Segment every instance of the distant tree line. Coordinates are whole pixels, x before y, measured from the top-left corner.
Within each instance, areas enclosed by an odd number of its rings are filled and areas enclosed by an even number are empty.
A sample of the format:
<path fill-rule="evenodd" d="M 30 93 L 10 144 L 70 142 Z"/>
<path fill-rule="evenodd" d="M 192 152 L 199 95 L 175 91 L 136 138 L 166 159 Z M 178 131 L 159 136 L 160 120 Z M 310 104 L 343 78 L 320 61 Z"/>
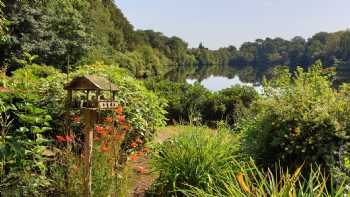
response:
<path fill-rule="evenodd" d="M 321 60 L 325 66 L 336 66 L 342 69 L 350 68 L 350 31 L 342 31 L 331 33 L 321 32 L 306 40 L 301 37 L 296 37 L 290 40 L 279 38 L 273 38 L 259 39 L 253 42 L 246 42 L 239 48 L 231 46 L 214 50 L 207 49 L 201 43 L 198 48 L 189 48 L 187 43 L 178 37 L 168 37 L 159 32 L 155 32 L 151 30 L 135 30 L 117 6 L 112 0 L 4 0 L 3 14 L 7 21 L 0 17 L 0 24 L 6 24 L 0 31 L 6 30 L 5 34 L 1 34 L 0 51 L 0 65 L 8 65 L 10 72 L 22 66 L 21 62 L 24 52 L 38 56 L 36 63 L 47 65 L 51 65 L 64 71 L 68 70 L 67 64 L 73 70 L 82 65 L 93 63 L 99 61 L 109 64 L 117 64 L 127 69 L 135 76 L 139 78 L 146 78 L 152 76 L 162 76 L 170 70 L 183 66 L 200 66 L 221 65 L 239 67 L 251 67 L 258 72 L 268 70 L 278 65 L 287 65 L 293 70 L 300 65 L 308 67 L 317 60 Z"/>
<path fill-rule="evenodd" d="M 244 42 L 239 49 L 233 46 L 216 50 L 210 50 L 206 48 L 201 44 L 198 48 L 190 50 L 191 53 L 195 55 L 198 65 L 227 65 L 241 67 L 251 66 L 257 70 L 264 70 L 279 65 L 286 65 L 294 70 L 297 66 L 304 65 L 304 67 L 308 67 L 318 60 L 321 60 L 325 66 L 335 66 L 346 63 L 350 60 L 350 31 L 338 31 L 340 32 L 331 33 L 321 32 L 316 34 L 307 40 L 298 36 L 290 40 L 286 40 L 281 38 L 274 38 L 258 39 L 254 42 Z"/>

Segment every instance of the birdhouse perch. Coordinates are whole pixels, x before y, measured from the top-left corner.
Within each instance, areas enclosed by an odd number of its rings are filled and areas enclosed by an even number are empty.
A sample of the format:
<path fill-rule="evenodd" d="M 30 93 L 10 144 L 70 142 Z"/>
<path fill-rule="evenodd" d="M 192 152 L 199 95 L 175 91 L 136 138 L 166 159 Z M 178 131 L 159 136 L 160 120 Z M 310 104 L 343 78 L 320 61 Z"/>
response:
<path fill-rule="evenodd" d="M 65 88 L 68 92 L 67 108 L 74 109 L 88 108 L 95 109 L 112 109 L 118 105 L 115 101 L 115 95 L 118 89 L 116 85 L 112 83 L 108 80 L 102 77 L 87 75 L 84 76 L 76 77 L 69 83 L 65 85 Z M 106 93 L 109 93 L 109 99 L 105 99 Z"/>

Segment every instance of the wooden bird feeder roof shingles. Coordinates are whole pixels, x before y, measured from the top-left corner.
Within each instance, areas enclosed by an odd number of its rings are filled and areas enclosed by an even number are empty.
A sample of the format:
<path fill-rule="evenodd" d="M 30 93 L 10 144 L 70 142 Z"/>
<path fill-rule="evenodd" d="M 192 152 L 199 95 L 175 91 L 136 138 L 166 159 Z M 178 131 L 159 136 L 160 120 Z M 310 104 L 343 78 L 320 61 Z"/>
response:
<path fill-rule="evenodd" d="M 83 75 L 85 76 L 76 77 L 69 83 L 65 85 L 65 89 L 68 90 L 88 90 L 99 91 L 97 90 L 104 91 L 110 91 L 114 92 L 118 90 L 117 86 L 105 78 L 97 76 L 89 75 Z"/>

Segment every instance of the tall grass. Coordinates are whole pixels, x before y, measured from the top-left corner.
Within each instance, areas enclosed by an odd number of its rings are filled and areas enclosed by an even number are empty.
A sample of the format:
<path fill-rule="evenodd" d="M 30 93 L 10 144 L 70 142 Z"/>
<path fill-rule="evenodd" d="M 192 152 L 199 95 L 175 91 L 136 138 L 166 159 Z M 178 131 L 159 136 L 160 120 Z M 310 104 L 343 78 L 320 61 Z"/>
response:
<path fill-rule="evenodd" d="M 228 170 L 231 166 L 231 162 L 234 160 L 239 142 L 235 137 L 224 130 L 220 130 L 216 131 L 205 128 L 188 128 L 188 130 L 160 145 L 157 149 L 156 154 L 153 155 L 152 163 L 153 169 L 161 174 L 158 180 L 153 186 L 153 193 L 159 196 L 170 196 L 174 195 L 181 196 L 182 194 L 180 190 L 189 188 L 188 185 L 196 186 L 204 190 L 208 189 L 212 182 L 214 180 L 223 175 L 222 173 Z"/>
<path fill-rule="evenodd" d="M 264 170 L 256 166 L 255 161 L 245 159 L 239 151 L 240 138 L 236 135 L 224 129 L 212 130 L 205 128 L 184 127 L 180 134 L 157 147 L 152 160 L 152 166 L 160 175 L 158 179 L 149 191 L 149 196 L 174 196 L 223 197 L 258 196 L 275 197 L 284 196 L 289 197 L 306 196 L 315 197 L 342 196 L 345 188 L 343 183 L 335 182 L 329 173 L 324 173 L 322 169 L 316 165 L 312 167 L 306 165 L 298 167 L 293 171 L 276 166 L 273 170 Z"/>
<path fill-rule="evenodd" d="M 252 161 L 249 162 L 234 162 L 233 166 L 239 166 L 239 168 L 233 168 L 229 170 L 216 182 L 212 182 L 208 189 L 205 190 L 199 187 L 195 186 L 188 190 L 183 191 L 187 196 L 210 197 L 216 197 L 259 196 L 280 197 L 278 196 L 295 197 L 314 197 L 343 196 L 344 192 L 344 183 L 336 185 L 331 177 L 327 177 L 319 167 L 311 168 L 310 172 L 307 176 L 303 176 L 301 172 L 303 167 L 301 166 L 292 173 L 287 170 L 285 171 L 276 168 L 275 173 L 269 170 L 265 171 L 260 170 Z"/>

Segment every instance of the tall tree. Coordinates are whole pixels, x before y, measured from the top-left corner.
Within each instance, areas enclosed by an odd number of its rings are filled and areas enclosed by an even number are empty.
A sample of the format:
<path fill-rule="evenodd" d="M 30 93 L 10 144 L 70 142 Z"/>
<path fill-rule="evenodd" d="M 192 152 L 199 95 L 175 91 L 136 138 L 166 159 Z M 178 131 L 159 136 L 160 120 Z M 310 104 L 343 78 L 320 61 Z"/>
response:
<path fill-rule="evenodd" d="M 342 34 L 340 41 L 339 48 L 340 58 L 341 58 L 345 61 L 350 60 L 350 32 L 348 31 L 346 31 L 346 32 Z"/>

